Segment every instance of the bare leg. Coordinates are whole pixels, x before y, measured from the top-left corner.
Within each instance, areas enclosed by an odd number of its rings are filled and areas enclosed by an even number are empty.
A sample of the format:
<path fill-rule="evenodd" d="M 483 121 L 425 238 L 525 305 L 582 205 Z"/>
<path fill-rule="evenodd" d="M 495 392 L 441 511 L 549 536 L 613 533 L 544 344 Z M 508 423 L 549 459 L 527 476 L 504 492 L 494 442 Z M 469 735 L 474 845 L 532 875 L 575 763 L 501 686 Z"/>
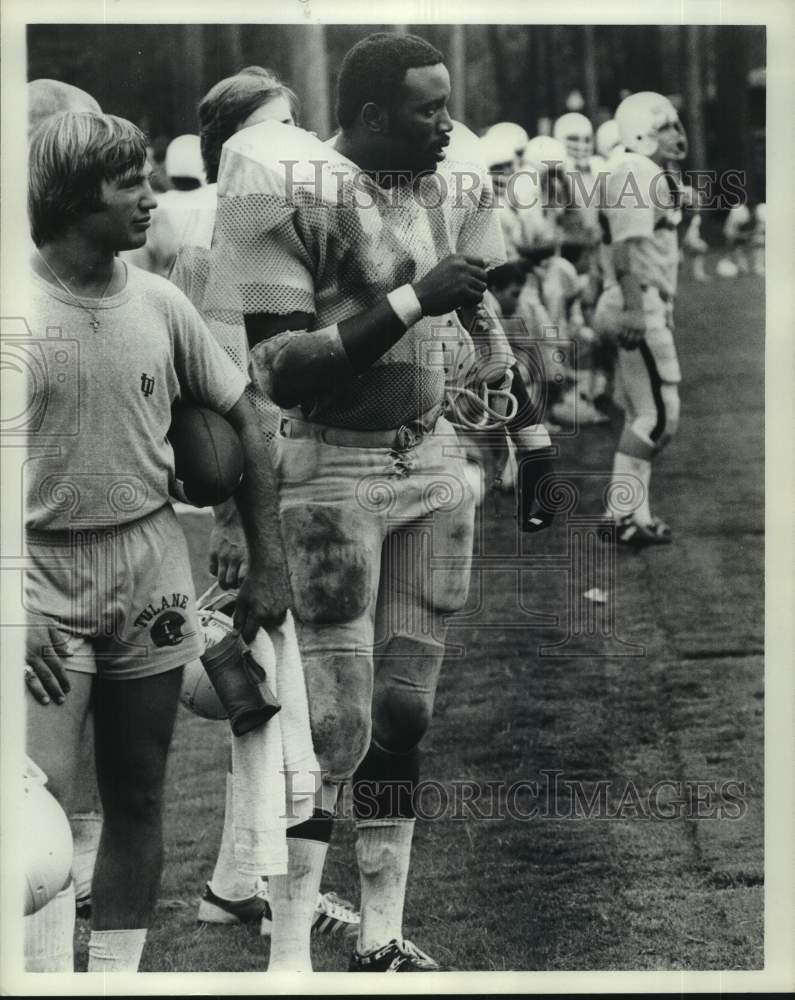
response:
<path fill-rule="evenodd" d="M 95 692 L 95 731 L 98 777 L 104 815 L 104 825 L 93 883 L 93 926 L 97 930 L 143 928 L 148 927 L 155 905 L 163 861 L 162 822 L 162 797 L 167 753 L 172 735 L 181 681 L 181 668 L 152 677 L 126 681 L 97 680 Z"/>

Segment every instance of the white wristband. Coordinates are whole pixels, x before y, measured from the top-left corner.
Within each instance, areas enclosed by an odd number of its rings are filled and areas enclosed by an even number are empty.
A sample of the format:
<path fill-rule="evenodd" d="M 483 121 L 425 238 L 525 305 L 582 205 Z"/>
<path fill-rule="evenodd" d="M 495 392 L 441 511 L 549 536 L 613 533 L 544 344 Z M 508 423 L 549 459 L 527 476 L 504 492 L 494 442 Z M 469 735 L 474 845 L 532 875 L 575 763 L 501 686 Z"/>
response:
<path fill-rule="evenodd" d="M 416 323 L 423 315 L 422 307 L 411 284 L 405 284 L 388 293 L 387 299 L 392 309 L 407 329 Z"/>

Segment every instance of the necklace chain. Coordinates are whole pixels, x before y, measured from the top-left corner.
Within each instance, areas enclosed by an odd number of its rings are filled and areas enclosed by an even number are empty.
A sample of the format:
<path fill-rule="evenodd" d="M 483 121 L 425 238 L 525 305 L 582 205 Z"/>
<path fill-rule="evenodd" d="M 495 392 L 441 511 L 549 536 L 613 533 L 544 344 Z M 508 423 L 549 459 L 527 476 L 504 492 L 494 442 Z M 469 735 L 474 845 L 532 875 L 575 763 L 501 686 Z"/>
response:
<path fill-rule="evenodd" d="M 60 287 L 67 293 L 77 306 L 89 314 L 91 318 L 90 325 L 95 332 L 99 327 L 100 323 L 94 311 L 83 303 L 78 296 L 76 296 L 68 286 L 58 275 L 49 264 L 46 259 L 37 248 L 38 255 L 51 275 L 54 277 Z M 99 303 L 103 302 L 114 276 L 115 264 L 111 271 L 111 274 L 98 300 Z"/>

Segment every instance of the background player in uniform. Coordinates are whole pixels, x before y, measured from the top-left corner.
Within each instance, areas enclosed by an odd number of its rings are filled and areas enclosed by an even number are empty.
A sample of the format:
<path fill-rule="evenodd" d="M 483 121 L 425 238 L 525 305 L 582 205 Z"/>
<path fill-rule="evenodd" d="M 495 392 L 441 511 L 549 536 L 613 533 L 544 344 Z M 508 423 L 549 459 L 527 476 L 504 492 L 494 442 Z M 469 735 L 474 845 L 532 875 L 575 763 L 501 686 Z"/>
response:
<path fill-rule="evenodd" d="M 184 663 L 202 653 L 187 547 L 168 499 L 174 459 L 167 437 L 174 399 L 186 397 L 226 415 L 241 437 L 246 473 L 238 492 L 240 513 L 250 542 L 251 566 L 239 597 L 235 622 L 248 642 L 260 626 L 283 620 L 287 589 L 269 462 L 254 418 L 242 394 L 246 381 L 217 345 L 190 303 L 170 283 L 117 260 L 116 252 L 143 245 L 155 201 L 148 179 L 145 136 L 126 120 L 94 113 L 65 113 L 45 122 L 31 140 L 29 199 L 33 243 L 31 298 L 24 313 L 39 338 L 54 327 L 62 331 L 57 346 L 75 362 L 64 380 L 52 379 L 40 440 L 59 432 L 57 451 L 28 460 L 26 538 L 31 566 L 26 578 L 26 606 L 30 614 L 26 660 L 28 752 L 49 778 L 49 788 L 69 810 L 89 701 L 93 702 L 97 769 L 105 823 L 93 883 L 93 926 L 89 947 L 89 971 L 133 971 L 137 969 L 156 898 L 162 862 L 162 785 Z M 43 908 L 39 939 L 31 942 L 45 950 L 52 931 Z M 79 403 L 79 421 L 73 434 L 62 436 Z"/>
<path fill-rule="evenodd" d="M 351 49 L 340 68 L 337 108 L 341 132 L 331 147 L 305 133 L 266 122 L 227 141 L 219 179 L 219 207 L 205 309 L 229 309 L 230 278 L 241 296 L 257 379 L 283 410 L 275 450 L 280 479 L 281 513 L 305 667 L 315 748 L 326 778 L 312 827 L 290 842 L 290 873 L 270 880 L 273 921 L 271 969 L 310 969 L 309 929 L 338 789 L 356 770 L 354 789 L 362 895 L 362 925 L 350 969 L 356 971 L 424 971 L 439 965 L 402 938 L 402 915 L 414 821 L 412 794 L 419 775 L 418 745 L 427 728 L 444 650 L 444 617 L 467 598 L 475 487 L 472 464 L 444 452 L 457 439 L 441 416 L 445 389 L 440 327 L 455 342 L 459 310 L 477 307 L 486 288 L 485 262 L 498 263 L 503 253 L 498 220 L 488 209 L 493 195 L 485 174 L 462 205 L 439 195 L 438 167 L 451 191 L 450 169 L 442 164 L 452 124 L 446 109 L 450 80 L 440 52 L 417 36 L 371 35 Z M 431 577 L 428 564 L 405 557 L 424 538 L 433 540 L 434 554 L 455 553 L 457 564 Z M 449 490 L 428 490 L 432 482 L 448 484 Z"/>
<path fill-rule="evenodd" d="M 215 84 L 200 101 L 198 111 L 202 162 L 208 185 L 179 199 L 180 243 L 170 278 L 201 310 L 209 261 L 209 254 L 217 207 L 217 178 L 223 143 L 240 130 L 268 120 L 293 125 L 299 117 L 298 97 L 271 70 L 253 65 Z M 234 856 L 234 833 L 231 774 L 227 775 L 222 837 L 212 877 L 204 887 L 198 911 L 198 921 L 219 924 L 260 921 L 262 933 L 270 933 L 271 922 L 266 883 L 240 875 Z M 214 507 L 215 524 L 210 541 L 210 570 L 224 588 L 238 588 L 247 574 L 248 556 L 244 533 L 240 531 L 233 501 Z M 242 372 L 248 369 L 248 352 L 242 313 L 231 311 L 207 317 L 209 329 Z M 359 919 L 352 905 L 332 892 L 319 894 L 313 927 L 327 933 L 356 928 Z M 276 429 L 278 410 L 255 383 L 249 383 L 245 394 L 257 414 L 265 440 L 271 442 Z"/>
<path fill-rule="evenodd" d="M 627 96 L 615 113 L 621 139 L 629 154 L 609 173 L 607 215 L 614 275 L 599 300 L 596 321 L 598 328 L 619 337 L 618 375 L 626 409 L 625 425 L 615 454 L 609 514 L 617 521 L 617 543 L 633 547 L 671 542 L 671 528 L 651 512 L 649 495 L 652 461 L 677 430 L 680 409 L 678 387 L 681 376 L 672 330 L 678 263 L 677 227 L 681 220 L 679 183 L 669 170 L 687 154 L 687 141 L 675 107 L 664 97 L 649 91 Z M 630 504 L 624 504 L 628 482 L 632 483 Z"/>

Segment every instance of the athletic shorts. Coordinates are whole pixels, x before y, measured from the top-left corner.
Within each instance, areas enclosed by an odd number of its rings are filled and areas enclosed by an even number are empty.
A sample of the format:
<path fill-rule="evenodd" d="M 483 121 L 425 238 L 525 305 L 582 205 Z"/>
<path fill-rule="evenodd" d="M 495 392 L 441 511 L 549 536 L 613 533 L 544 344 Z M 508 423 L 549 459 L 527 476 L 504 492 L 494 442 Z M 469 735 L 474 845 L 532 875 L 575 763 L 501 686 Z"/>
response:
<path fill-rule="evenodd" d="M 634 379 L 639 376 L 645 382 L 650 360 L 656 372 L 656 376 L 662 383 L 677 384 L 681 381 L 681 373 L 672 328 L 672 304 L 663 300 L 656 286 L 648 286 L 643 291 L 643 310 L 647 328 L 644 340 L 645 348 L 641 350 L 635 349 L 631 351 L 619 350 L 619 365 L 623 371 L 624 389 L 629 390 Z M 619 285 L 611 285 L 600 295 L 594 319 L 594 327 L 598 333 L 617 337 L 619 330 L 620 316 L 624 309 L 622 292 Z"/>
<path fill-rule="evenodd" d="M 122 680 L 153 676 L 182 666 L 204 653 L 204 642 L 198 621 L 187 543 L 172 507 L 167 505 L 149 515 L 126 524 L 61 532 L 28 532 L 26 542 L 31 566 L 26 572 L 26 606 L 29 611 L 59 625 L 72 655 L 64 661 L 67 669 Z"/>

